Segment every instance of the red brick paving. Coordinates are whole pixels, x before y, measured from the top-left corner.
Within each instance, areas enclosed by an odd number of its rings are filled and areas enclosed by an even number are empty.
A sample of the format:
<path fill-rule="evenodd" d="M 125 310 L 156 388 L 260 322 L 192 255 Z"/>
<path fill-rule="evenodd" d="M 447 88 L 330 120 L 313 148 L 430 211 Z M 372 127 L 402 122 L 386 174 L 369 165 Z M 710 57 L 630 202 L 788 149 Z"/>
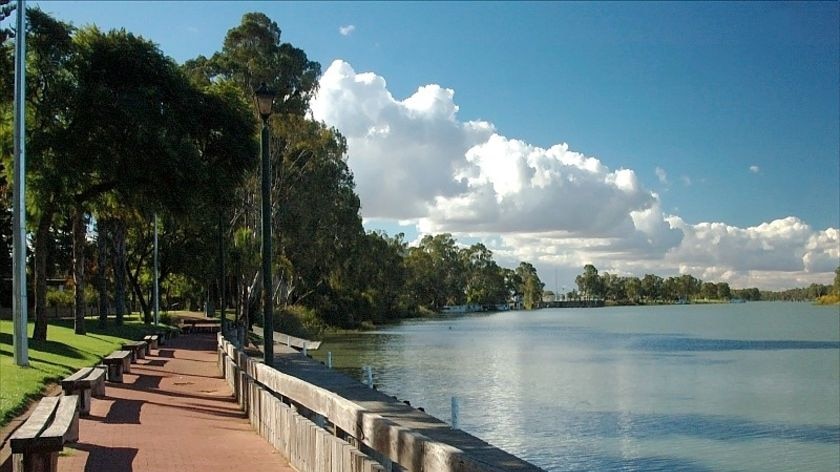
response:
<path fill-rule="evenodd" d="M 250 472 L 275 471 L 294 471 L 284 457 L 253 431 L 245 415 L 240 410 L 226 382 L 221 378 L 217 367 L 214 335 L 193 334 L 172 340 L 132 366 L 130 374 L 124 374 L 124 384 L 106 383 L 106 398 L 93 399 L 90 416 L 80 420 L 80 440 L 60 457 L 58 467 L 62 472 L 195 471 L 205 472 L 246 470 Z"/>

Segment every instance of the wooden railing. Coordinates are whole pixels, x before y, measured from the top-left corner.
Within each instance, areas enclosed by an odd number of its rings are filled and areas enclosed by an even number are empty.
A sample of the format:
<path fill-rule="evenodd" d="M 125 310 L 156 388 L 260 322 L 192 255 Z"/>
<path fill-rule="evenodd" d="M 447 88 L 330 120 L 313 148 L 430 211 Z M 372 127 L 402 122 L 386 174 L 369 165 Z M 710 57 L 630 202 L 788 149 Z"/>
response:
<path fill-rule="evenodd" d="M 242 407 L 247 411 L 255 429 L 289 459 L 300 472 L 339 470 L 345 472 L 376 470 L 429 472 L 526 471 L 540 471 L 537 467 L 508 454 L 464 432 L 453 430 L 443 422 L 404 405 L 391 398 L 370 390 L 372 395 L 384 398 L 361 399 L 357 392 L 353 401 L 314 383 L 327 384 L 341 374 L 330 370 L 290 349 L 288 355 L 296 360 L 284 363 L 288 369 L 297 373 L 310 375 L 308 381 L 267 366 L 258 358 L 250 357 L 219 335 L 219 365 Z M 410 427 L 412 414 L 423 426 L 424 434 Z M 369 409 L 367 405 L 378 408 L 377 412 Z M 453 444 L 466 448 L 469 453 Z M 304 366 L 295 368 L 291 364 Z"/>
<path fill-rule="evenodd" d="M 278 451 L 286 457 L 292 466 L 300 472 L 365 472 L 386 471 L 383 466 L 362 453 L 355 447 L 298 413 L 295 405 L 284 402 L 284 397 L 255 379 L 264 365 L 255 362 L 241 351 L 236 349 L 219 334 L 219 366 L 229 384 L 233 389 L 240 405 L 247 413 L 252 427 Z"/>

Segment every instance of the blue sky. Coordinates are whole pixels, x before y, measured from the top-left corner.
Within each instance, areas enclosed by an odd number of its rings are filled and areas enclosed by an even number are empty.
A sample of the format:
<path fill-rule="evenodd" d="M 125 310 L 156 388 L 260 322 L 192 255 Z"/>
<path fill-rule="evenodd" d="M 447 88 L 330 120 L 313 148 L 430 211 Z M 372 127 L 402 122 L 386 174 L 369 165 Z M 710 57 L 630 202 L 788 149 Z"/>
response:
<path fill-rule="evenodd" d="M 596 231 L 585 224 L 578 230 L 567 225 L 536 230 L 532 226 L 454 225 L 456 201 L 427 215 L 376 211 L 377 202 L 365 202 L 365 168 L 353 167 L 378 163 L 369 157 L 401 151 L 385 147 L 395 139 L 377 142 L 349 133 L 351 167 L 357 173 L 363 205 L 371 209 L 369 225 L 394 229 L 401 218 L 410 237 L 430 228 L 451 230 L 466 241 L 486 240 L 502 258 L 534 257 L 544 272 L 576 273 L 583 260 L 597 261 L 619 273 L 696 271 L 740 285 L 782 286 L 827 279 L 825 268 L 838 263 L 837 234 L 819 232 L 840 227 L 840 22 L 837 3 L 619 3 L 479 2 L 475 3 L 99 2 L 41 2 L 30 2 L 77 26 L 94 23 L 103 28 L 123 27 L 157 42 L 163 51 L 179 62 L 219 50 L 225 33 L 248 11 L 263 11 L 280 25 L 285 40 L 303 49 L 327 71 L 338 58 L 355 74 L 369 72 L 384 80 L 386 90 L 399 103 L 430 83 L 455 92 L 440 99 L 457 107 L 457 124 L 478 120 L 490 123 L 509 150 L 511 140 L 541 149 L 567 142 L 569 149 L 597 159 L 609 171 L 632 170 L 640 192 L 635 212 L 651 207 L 651 194 L 669 230 L 682 232 L 680 242 L 648 231 L 646 249 L 639 249 L 625 228 L 628 218 Z M 727 244 L 726 237 L 734 237 L 732 253 L 750 252 L 757 237 L 763 249 L 740 264 L 728 264 L 723 254 L 699 254 L 691 245 Z M 478 156 L 467 164 L 495 186 L 497 201 L 503 201 L 496 164 Z M 352 114 L 352 104 L 320 103 L 319 117 L 337 126 Z M 790 242 L 789 260 L 800 259 L 802 267 L 765 262 Z M 457 184 L 442 181 L 439 196 L 455 198 Z M 379 123 L 370 128 L 395 130 L 398 123 Z M 784 236 L 797 233 L 799 246 Z M 605 250 L 591 252 L 592 240 Z M 637 230 L 642 226 L 637 213 L 633 220 Z M 596 188 L 591 198 L 604 198 Z"/>

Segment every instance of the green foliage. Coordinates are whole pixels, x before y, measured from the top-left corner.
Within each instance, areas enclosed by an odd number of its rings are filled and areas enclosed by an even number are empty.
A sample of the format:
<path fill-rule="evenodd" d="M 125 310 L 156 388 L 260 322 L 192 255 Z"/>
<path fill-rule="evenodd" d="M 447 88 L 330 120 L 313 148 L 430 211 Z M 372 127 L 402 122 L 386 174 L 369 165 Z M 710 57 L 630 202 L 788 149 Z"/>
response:
<path fill-rule="evenodd" d="M 816 284 L 803 288 L 791 289 L 778 292 L 762 291 L 757 288 L 731 289 L 727 282 L 705 282 L 689 274 L 665 278 L 652 274 L 645 274 L 642 280 L 634 276 L 622 277 L 607 273 L 599 275 L 597 269 L 591 264 L 587 264 L 575 280 L 584 298 L 593 298 L 607 300 L 617 304 L 652 303 L 689 301 L 697 299 L 727 301 L 736 297 L 747 301 L 770 300 L 786 300 L 793 301 L 814 300 L 827 295 L 831 292 L 832 286 Z M 835 278 L 835 285 L 840 285 L 840 267 Z M 569 293 L 571 299 L 577 297 L 577 293 Z"/>
<path fill-rule="evenodd" d="M 276 330 L 290 335 L 307 339 L 320 339 L 328 327 L 320 318 L 313 309 L 299 305 L 290 305 L 275 313 L 274 325 Z"/>

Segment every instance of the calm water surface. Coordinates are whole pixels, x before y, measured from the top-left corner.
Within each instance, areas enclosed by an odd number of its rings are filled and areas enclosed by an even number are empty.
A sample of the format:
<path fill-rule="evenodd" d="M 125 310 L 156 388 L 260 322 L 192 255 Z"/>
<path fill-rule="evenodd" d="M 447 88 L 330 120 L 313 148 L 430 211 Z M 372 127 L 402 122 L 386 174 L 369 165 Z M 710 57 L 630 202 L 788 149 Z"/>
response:
<path fill-rule="evenodd" d="M 450 396 L 459 397 L 461 428 L 549 471 L 603 470 L 608 471 L 840 471 L 840 315 L 837 308 L 816 307 L 802 303 L 749 303 L 737 305 L 707 305 L 540 310 L 409 322 L 379 332 L 330 338 L 314 356 L 323 360 L 331 350 L 335 366 L 360 379 L 362 365 L 372 365 L 377 388 L 421 407 L 441 420 L 450 421 Z"/>

